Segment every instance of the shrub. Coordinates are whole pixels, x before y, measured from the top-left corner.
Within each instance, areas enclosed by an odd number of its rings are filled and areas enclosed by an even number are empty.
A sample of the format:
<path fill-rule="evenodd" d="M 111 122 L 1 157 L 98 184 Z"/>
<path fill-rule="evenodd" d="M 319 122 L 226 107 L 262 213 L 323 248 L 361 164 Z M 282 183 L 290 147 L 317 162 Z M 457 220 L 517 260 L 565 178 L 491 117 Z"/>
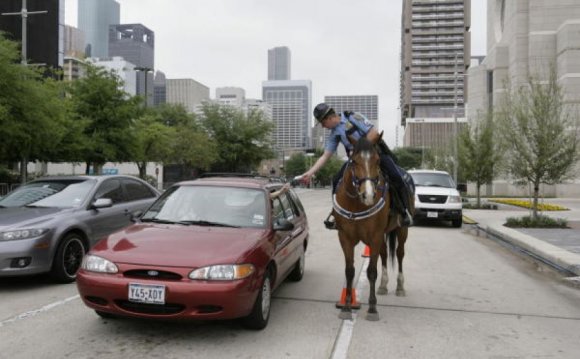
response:
<path fill-rule="evenodd" d="M 531 216 L 518 217 L 516 218 L 512 217 L 508 218 L 504 226 L 512 228 L 568 228 L 566 219 L 558 218 L 555 219 L 548 216 L 538 215 L 535 221 Z"/>

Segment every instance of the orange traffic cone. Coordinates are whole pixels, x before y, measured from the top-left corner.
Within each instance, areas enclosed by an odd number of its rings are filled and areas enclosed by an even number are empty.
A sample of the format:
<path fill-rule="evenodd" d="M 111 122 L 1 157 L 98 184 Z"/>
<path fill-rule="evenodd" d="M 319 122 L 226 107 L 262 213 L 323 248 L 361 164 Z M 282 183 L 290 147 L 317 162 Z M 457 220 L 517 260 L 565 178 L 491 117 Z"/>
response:
<path fill-rule="evenodd" d="M 351 298 L 352 296 L 351 304 L 351 308 L 354 309 L 359 309 L 361 308 L 361 304 L 358 300 L 357 298 L 356 289 L 352 287 L 351 292 Z M 341 294 L 340 301 L 336 303 L 336 307 L 338 308 L 342 308 L 346 306 L 346 287 L 343 287 Z"/>
<path fill-rule="evenodd" d="M 364 250 L 361 256 L 362 257 L 370 257 L 370 247 L 367 245 L 366 245 Z"/>

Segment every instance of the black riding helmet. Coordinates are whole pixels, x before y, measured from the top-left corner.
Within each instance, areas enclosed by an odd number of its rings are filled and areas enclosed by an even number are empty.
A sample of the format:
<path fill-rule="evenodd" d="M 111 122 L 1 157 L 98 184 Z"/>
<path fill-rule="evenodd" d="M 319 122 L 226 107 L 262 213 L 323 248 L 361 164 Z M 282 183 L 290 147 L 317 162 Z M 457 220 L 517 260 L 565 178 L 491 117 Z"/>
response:
<path fill-rule="evenodd" d="M 330 115 L 335 114 L 335 111 L 330 106 L 325 103 L 320 103 L 314 108 L 313 113 L 314 116 L 319 123 L 322 123 L 323 120 Z"/>

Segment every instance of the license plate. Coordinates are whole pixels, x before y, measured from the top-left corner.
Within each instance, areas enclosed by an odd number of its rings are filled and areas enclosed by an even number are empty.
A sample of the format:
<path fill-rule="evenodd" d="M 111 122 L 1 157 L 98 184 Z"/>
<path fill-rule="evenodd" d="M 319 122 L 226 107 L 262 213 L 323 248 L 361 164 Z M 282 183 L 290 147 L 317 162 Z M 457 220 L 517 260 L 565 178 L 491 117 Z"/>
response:
<path fill-rule="evenodd" d="M 161 285 L 146 285 L 142 284 L 130 283 L 129 288 L 128 297 L 129 301 L 142 303 L 155 304 L 165 304 L 165 286 Z"/>
<path fill-rule="evenodd" d="M 437 218 L 438 216 L 438 212 L 432 212 L 428 211 L 427 213 L 427 217 L 430 218 Z"/>

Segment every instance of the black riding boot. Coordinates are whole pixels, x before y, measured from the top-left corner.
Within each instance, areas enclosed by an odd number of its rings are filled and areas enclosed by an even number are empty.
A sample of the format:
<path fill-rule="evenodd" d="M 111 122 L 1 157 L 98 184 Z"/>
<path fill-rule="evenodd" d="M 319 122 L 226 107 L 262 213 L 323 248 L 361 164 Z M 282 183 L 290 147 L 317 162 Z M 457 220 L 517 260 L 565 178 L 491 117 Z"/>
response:
<path fill-rule="evenodd" d="M 337 229 L 335 220 L 333 215 L 331 210 L 331 212 L 324 221 L 324 224 L 326 228 L 331 230 L 335 230 Z"/>
<path fill-rule="evenodd" d="M 411 226 L 413 222 L 413 218 L 409 211 L 410 206 L 409 205 L 409 193 L 406 186 L 402 185 L 403 186 L 397 186 L 396 188 L 400 202 L 400 212 L 402 217 L 402 221 L 401 225 L 405 227 Z"/>

